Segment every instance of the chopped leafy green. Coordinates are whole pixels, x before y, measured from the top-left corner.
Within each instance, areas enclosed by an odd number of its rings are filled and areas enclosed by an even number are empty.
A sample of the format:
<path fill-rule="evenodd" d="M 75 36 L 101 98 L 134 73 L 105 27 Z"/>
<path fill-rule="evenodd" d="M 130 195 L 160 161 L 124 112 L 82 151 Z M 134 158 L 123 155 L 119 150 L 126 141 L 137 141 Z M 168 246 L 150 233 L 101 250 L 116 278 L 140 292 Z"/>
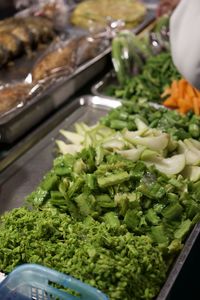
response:
<path fill-rule="evenodd" d="M 191 125 L 195 124 L 195 128 L 200 130 L 200 116 L 193 115 L 191 112 L 186 115 L 180 115 L 177 111 L 173 110 L 169 110 L 165 108 L 161 107 L 157 108 L 143 102 L 133 103 L 130 101 L 123 101 L 122 106 L 115 109 L 108 113 L 106 116 L 101 119 L 101 123 L 105 125 L 114 129 L 119 130 L 118 126 L 115 127 L 113 121 L 119 122 L 121 121 L 125 122 L 121 118 L 122 113 L 127 113 L 128 115 L 126 123 L 128 123 L 128 129 L 131 130 L 136 130 L 136 125 L 135 120 L 139 113 L 141 119 L 151 128 L 156 128 L 165 132 L 169 133 L 173 139 L 178 140 L 182 140 L 192 138 L 200 139 L 200 133 L 199 135 L 196 129 L 195 133 L 191 129 Z M 127 126 L 120 126 L 120 130 L 127 128 Z"/>
<path fill-rule="evenodd" d="M 65 212 L 78 221 L 83 221 L 89 216 L 100 222 L 103 220 L 107 223 L 114 226 L 120 225 L 126 225 L 130 232 L 138 236 L 145 235 L 150 236 L 155 244 L 162 244 L 163 253 L 169 252 L 170 246 L 174 239 L 179 239 L 181 245 L 186 235 L 192 227 L 186 225 L 190 223 L 193 224 L 199 219 L 200 208 L 196 196 L 196 189 L 194 188 L 199 182 L 192 183 L 180 175 L 168 177 L 161 173 L 152 166 L 148 166 L 140 160 L 136 162 L 127 159 L 116 153 L 110 153 L 104 154 L 103 160 L 99 166 L 95 156 L 99 154 L 94 148 L 90 147 L 76 154 L 73 158 L 67 154 L 57 158 L 51 171 L 52 177 L 57 167 L 59 161 L 59 165 L 66 165 L 71 172 L 66 175 L 59 175 L 59 184 L 53 185 L 51 191 L 47 190 L 48 197 L 46 201 L 37 202 L 40 196 L 41 186 L 27 198 L 32 201 L 32 205 L 38 207 L 48 206 L 55 207 L 62 212 Z M 165 232 L 165 241 L 163 241 L 162 232 Z M 44 180 L 41 184 L 44 192 Z M 77 164 L 82 166 L 77 169 Z M 173 254 L 176 252 L 173 246 Z"/>
<path fill-rule="evenodd" d="M 163 92 L 164 87 L 170 85 L 174 79 L 179 79 L 180 75 L 174 65 L 171 56 L 170 52 L 165 52 L 154 56 L 150 56 L 147 61 L 143 68 L 143 71 L 138 75 L 130 77 L 126 80 L 120 80 L 121 85 L 112 86 L 112 89 L 109 89 L 109 96 L 113 96 L 119 98 L 129 100 L 136 102 L 140 99 L 147 101 L 158 102 L 162 102 L 161 95 Z"/>
<path fill-rule="evenodd" d="M 17 266 L 24 263 L 34 263 L 41 264 L 77 278 L 101 290 L 108 295 L 111 300 L 137 300 L 144 299 L 149 300 L 154 298 L 158 293 L 165 279 L 169 265 L 164 260 L 159 249 L 154 245 L 149 237 L 145 236 L 135 236 L 128 231 L 125 226 L 120 224 L 116 215 L 112 212 L 105 214 L 104 217 L 105 223 L 96 221 L 91 218 L 86 218 L 84 222 L 76 222 L 65 214 L 60 213 L 54 209 L 49 209 L 30 211 L 23 207 L 7 213 L 0 219 L 0 269 L 7 273 L 11 271 Z"/>

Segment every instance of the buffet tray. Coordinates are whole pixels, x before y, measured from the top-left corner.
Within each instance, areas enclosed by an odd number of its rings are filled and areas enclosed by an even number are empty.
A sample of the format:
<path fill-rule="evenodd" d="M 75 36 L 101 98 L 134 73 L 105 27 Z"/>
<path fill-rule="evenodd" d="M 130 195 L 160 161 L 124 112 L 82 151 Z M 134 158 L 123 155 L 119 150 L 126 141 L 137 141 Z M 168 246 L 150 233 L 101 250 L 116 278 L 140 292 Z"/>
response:
<path fill-rule="evenodd" d="M 77 91 L 93 78 L 105 68 L 108 62 L 110 49 L 106 49 L 105 51 L 96 57 L 77 69 L 73 74 L 57 82 L 43 92 L 28 101 L 22 108 L 16 109 L 5 115 L 0 118 L 0 143 L 12 143 L 24 134 L 32 127 L 38 123 L 54 110 L 66 101 Z"/>
<path fill-rule="evenodd" d="M 56 150 L 55 145 L 55 139 L 63 139 L 59 132 L 60 129 L 73 130 L 73 125 L 77 122 L 84 122 L 89 125 L 93 125 L 112 108 L 115 108 L 121 105 L 120 101 L 116 100 L 112 100 L 105 98 L 101 98 L 97 96 L 84 96 L 73 100 L 62 109 L 62 115 L 58 112 L 54 117 L 54 121 L 61 122 L 50 132 L 21 157 L 16 160 L 13 164 L 0 174 L 0 214 L 1 214 L 15 207 L 20 207 L 23 203 L 24 198 L 35 189 L 47 171 L 51 169 Z M 199 236 L 200 228 L 200 223 L 195 226 L 187 240 L 183 249 L 173 265 L 167 279 L 156 300 L 176 300 L 180 298 L 180 289 L 176 295 L 175 291 L 172 298 L 172 292 L 177 281 L 184 269 L 185 262 L 189 260 L 195 245 Z M 194 269 L 189 271 L 194 273 Z M 65 114 L 65 120 L 62 119 Z M 191 275 L 189 279 L 193 279 Z M 183 295 L 181 299 L 185 299 Z M 184 290 L 183 285 L 181 289 Z M 187 280 L 189 282 L 188 277 Z"/>
<path fill-rule="evenodd" d="M 48 115 L 65 102 L 76 92 L 103 70 L 104 70 L 110 61 L 110 47 L 97 56 L 78 68 L 72 75 L 61 78 L 43 91 L 34 96 L 22 107 L 14 109 L 0 118 L 0 144 L 6 143 L 10 144 L 14 142 L 23 135 L 30 129 L 37 124 Z M 155 10 L 149 9 L 144 19 L 133 31 L 136 35 L 139 33 L 145 28 L 155 19 Z"/>
<path fill-rule="evenodd" d="M 116 77 L 114 70 L 113 70 L 104 75 L 102 79 L 101 79 L 92 86 L 91 89 L 92 94 L 101 97 L 105 97 L 110 99 L 114 99 L 114 97 L 110 96 L 109 95 L 109 91 L 108 89 L 114 85 L 119 85 L 119 84 Z"/>

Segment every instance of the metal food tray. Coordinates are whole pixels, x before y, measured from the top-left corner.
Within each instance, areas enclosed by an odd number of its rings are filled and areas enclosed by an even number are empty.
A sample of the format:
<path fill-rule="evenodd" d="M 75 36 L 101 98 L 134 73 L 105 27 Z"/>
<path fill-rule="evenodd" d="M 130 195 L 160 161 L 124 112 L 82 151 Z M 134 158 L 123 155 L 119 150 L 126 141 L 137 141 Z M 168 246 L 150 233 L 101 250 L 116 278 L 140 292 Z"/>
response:
<path fill-rule="evenodd" d="M 60 129 L 64 129 L 73 130 L 73 125 L 77 122 L 84 122 L 89 125 L 93 125 L 94 124 L 111 109 L 119 106 L 122 104 L 117 100 L 112 100 L 105 98 L 101 98 L 97 96 L 83 96 L 67 104 L 62 110 L 62 116 L 58 112 L 54 117 L 54 122 L 60 119 L 60 123 L 38 143 L 17 160 L 13 164 L 0 174 L 0 214 L 1 214 L 15 207 L 20 207 L 23 203 L 24 198 L 35 189 L 47 171 L 51 169 L 53 160 L 55 156 L 55 140 L 62 137 L 59 132 Z M 187 268 L 186 274 L 184 275 L 184 265 L 190 265 L 191 258 L 194 253 L 194 248 L 198 249 L 200 227 L 200 223 L 195 226 L 187 240 L 183 249 L 172 267 L 167 279 L 156 300 L 167 300 L 188 299 L 190 298 L 184 298 L 184 286 L 180 284 L 180 288 L 177 288 L 176 283 L 180 279 L 187 278 L 187 284 L 185 288 L 189 286 L 193 287 L 193 276 L 195 273 L 195 267 L 198 266 L 199 257 L 195 263 L 192 270 Z M 190 272 L 190 278 L 187 277 L 188 272 Z M 196 296 L 190 299 L 198 299 Z M 65 119 L 63 121 L 63 115 L 65 115 Z"/>
<path fill-rule="evenodd" d="M 0 118 L 0 143 L 12 143 L 28 131 L 32 127 L 38 123 L 43 119 L 55 109 L 57 108 L 63 103 L 68 100 L 70 96 L 71 96 L 105 68 L 108 62 L 110 49 L 106 49 L 105 51 L 96 57 L 77 69 L 73 74 L 62 80 L 54 84 L 44 92 L 31 99 L 21 108 L 17 108 L 9 113 L 5 115 Z"/>
<path fill-rule="evenodd" d="M 24 134 L 31 128 L 38 123 L 62 104 L 68 100 L 73 94 L 81 88 L 98 74 L 106 68 L 110 59 L 110 53 L 111 49 L 107 48 L 106 50 L 97 56 L 78 68 L 73 74 L 65 78 L 62 78 L 56 83 L 28 101 L 23 107 L 17 108 L 1 117 L 0 118 L 0 144 L 4 143 L 11 144 Z M 150 24 L 155 18 L 155 10 L 147 10 L 147 13 L 143 21 L 133 30 L 135 34 L 137 34 Z"/>
<path fill-rule="evenodd" d="M 105 97 L 112 100 L 113 99 L 117 98 L 116 97 L 108 96 L 107 93 L 107 88 L 113 85 L 119 85 L 119 84 L 116 77 L 114 70 L 108 72 L 103 78 L 92 86 L 91 90 L 92 94 L 101 97 Z"/>

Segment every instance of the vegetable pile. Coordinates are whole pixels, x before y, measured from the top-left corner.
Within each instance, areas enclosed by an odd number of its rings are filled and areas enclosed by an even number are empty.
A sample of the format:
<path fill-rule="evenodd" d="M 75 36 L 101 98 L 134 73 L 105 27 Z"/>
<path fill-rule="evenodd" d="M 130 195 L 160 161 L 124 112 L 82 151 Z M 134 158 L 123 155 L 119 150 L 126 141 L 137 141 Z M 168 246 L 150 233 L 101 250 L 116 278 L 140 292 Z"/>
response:
<path fill-rule="evenodd" d="M 162 96 L 167 96 L 167 98 L 163 103 L 166 107 L 178 109 L 179 112 L 184 114 L 190 111 L 193 111 L 196 115 L 200 115 L 200 92 L 189 84 L 186 80 L 182 79 L 178 81 L 174 80 L 171 86 L 171 87 L 165 89 L 164 94 L 163 92 Z"/>
<path fill-rule="evenodd" d="M 73 144 L 66 144 L 60 140 L 56 141 L 61 153 L 65 154 L 80 151 L 83 147 L 87 148 L 91 146 L 95 148 L 97 153 L 95 160 L 98 166 L 103 160 L 105 149 L 107 153 L 112 152 L 120 154 L 121 156 L 134 162 L 141 160 L 148 166 L 153 164 L 157 170 L 167 175 L 173 175 L 180 174 L 185 178 L 195 181 L 200 180 L 200 142 L 194 139 L 175 140 L 170 135 L 159 130 L 150 128 L 141 120 L 139 116 L 136 116 L 134 121 L 138 130 L 132 131 L 125 129 L 120 132 L 100 124 L 90 127 L 83 123 L 76 125 L 77 134 L 66 130 L 61 130 L 61 133 Z"/>
<path fill-rule="evenodd" d="M 81 280 L 99 288 L 108 294 L 111 299 L 125 299 L 129 300 L 136 299 L 152 299 L 158 292 L 160 286 L 166 276 L 167 267 L 158 248 L 152 243 L 151 239 L 146 236 L 133 236 L 123 224 L 116 227 L 109 227 L 104 223 L 100 223 L 91 218 L 86 218 L 84 222 L 76 222 L 66 215 L 52 209 L 47 209 L 35 211 L 29 211 L 24 208 L 20 208 L 6 214 L 2 217 L 0 229 L 0 269 L 9 272 L 17 265 L 27 262 L 41 264 L 58 270 L 66 274 L 70 274 Z"/>
<path fill-rule="evenodd" d="M 194 138 L 198 140 L 200 139 L 200 116 L 195 115 L 191 112 L 185 115 L 180 115 L 177 111 L 173 110 L 169 110 L 165 108 L 161 107 L 158 108 L 143 102 L 144 101 L 140 101 L 134 104 L 129 101 L 123 101 L 122 106 L 115 109 L 110 112 L 104 117 L 101 119 L 101 123 L 113 129 L 120 130 L 127 128 L 129 130 L 137 130 L 135 120 L 138 116 L 151 128 L 157 128 L 165 132 L 169 133 L 172 138 L 176 140 L 183 140 L 189 138 Z"/>
<path fill-rule="evenodd" d="M 156 170 L 153 166 L 149 167 L 140 161 L 134 162 L 123 157 L 119 154 L 103 151 L 99 158 L 99 152 L 89 146 L 75 155 L 68 154 L 60 156 L 55 159 L 53 169 L 46 175 L 38 188 L 27 199 L 34 207 L 32 211 L 22 208 L 16 209 L 1 218 L 0 233 L 0 269 L 7 272 L 11 271 L 16 265 L 26 262 L 38 263 L 72 275 L 102 290 L 113 300 L 126 299 L 152 299 L 156 296 L 166 277 L 167 272 L 175 256 L 181 249 L 186 236 L 193 226 L 200 219 L 200 207 L 198 202 L 200 186 L 200 181 L 193 183 L 180 177 L 172 176 L 170 178 Z"/>
<path fill-rule="evenodd" d="M 139 38 L 130 32 L 126 31 L 120 33 L 112 40 L 112 58 L 116 76 L 118 80 L 118 84 L 106 88 L 108 94 L 115 97 L 128 100 L 138 101 L 138 99 L 144 99 L 147 101 L 158 102 L 162 103 L 162 99 L 161 95 L 164 87 L 169 86 L 175 79 L 179 79 L 180 75 L 173 64 L 170 52 L 168 48 L 162 46 L 169 43 L 165 26 L 165 29 L 161 35 L 156 31 L 151 33 L 148 41 L 148 37 Z M 158 52 L 156 56 L 154 56 L 154 51 Z M 157 48 L 163 51 L 160 54 Z"/>
<path fill-rule="evenodd" d="M 173 80 L 181 78 L 172 61 L 171 54 L 167 52 L 165 52 L 155 56 L 149 58 L 144 66 L 142 73 L 138 75 L 130 77 L 123 86 L 117 85 L 112 87 L 112 89 L 109 89 L 109 95 L 112 96 L 123 99 L 136 101 L 139 99 L 144 99 L 148 101 L 161 103 L 162 101 L 161 95 L 164 87 L 170 85 Z"/>
<path fill-rule="evenodd" d="M 181 176 L 177 177 L 173 176 L 170 179 L 165 175 L 156 170 L 153 166 L 148 167 L 141 161 L 134 162 L 115 153 L 107 154 L 107 151 L 101 151 L 101 164 L 99 161 L 99 153 L 93 148 L 89 147 L 74 155 L 68 154 L 58 157 L 54 162 L 54 168 L 46 175 L 38 188 L 28 197 L 28 201 L 37 207 L 41 207 L 42 205 L 53 206 L 73 217 L 75 219 L 80 221 L 89 216 L 98 221 L 106 223 L 109 227 L 118 228 L 121 224 L 126 226 L 135 235 L 148 235 L 156 245 L 159 245 L 162 250 L 169 255 L 180 250 L 185 236 L 192 226 L 199 218 L 200 207 L 198 208 L 198 193 L 199 182 L 192 183 Z"/>

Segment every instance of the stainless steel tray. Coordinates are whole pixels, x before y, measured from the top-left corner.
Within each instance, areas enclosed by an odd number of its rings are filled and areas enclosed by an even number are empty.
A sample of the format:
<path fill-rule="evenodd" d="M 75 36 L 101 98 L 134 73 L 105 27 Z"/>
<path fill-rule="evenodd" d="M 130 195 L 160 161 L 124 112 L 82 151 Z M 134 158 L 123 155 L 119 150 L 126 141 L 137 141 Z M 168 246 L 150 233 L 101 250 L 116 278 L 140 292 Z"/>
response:
<path fill-rule="evenodd" d="M 99 73 L 104 70 L 109 63 L 110 59 L 110 48 L 107 48 L 104 52 L 100 54 L 80 67 L 71 75 L 67 77 L 62 79 L 58 82 L 54 84 L 45 91 L 29 100 L 22 108 L 15 109 L 4 116 L 0 117 L 0 144 L 5 143 L 9 144 L 14 142 L 31 128 L 37 124 L 48 115 L 65 102 L 68 101 L 69 97 L 79 90 Z M 155 10 L 148 10 L 143 22 L 134 29 L 133 30 L 136 34 L 140 32 L 147 26 L 155 19 Z"/>
<path fill-rule="evenodd" d="M 119 84 L 117 81 L 114 70 L 110 71 L 99 81 L 92 86 L 91 90 L 92 94 L 101 97 L 105 97 L 110 99 L 114 99 L 114 97 L 108 95 L 108 87 L 115 85 L 115 86 Z"/>
<path fill-rule="evenodd" d="M 82 87 L 90 80 L 93 78 L 105 68 L 108 62 L 110 49 L 106 49 L 105 51 L 96 57 L 79 68 L 70 76 L 58 82 L 46 90 L 46 91 L 27 102 L 24 106 L 11 112 L 4 116 L 0 118 L 0 143 L 12 143 L 20 137 L 25 133 L 32 127 L 38 123 L 43 119 L 55 109 L 57 108 L 63 103 L 68 100 L 71 95 L 72 95 Z"/>
<path fill-rule="evenodd" d="M 112 100 L 105 98 L 101 98 L 97 96 L 84 96 L 74 100 L 63 108 L 61 116 L 59 112 L 54 118 L 54 121 L 60 119 L 60 123 L 38 143 L 17 160 L 13 164 L 0 174 L 0 214 L 13 208 L 21 206 L 24 198 L 35 189 L 46 172 L 51 169 L 53 160 L 55 156 L 55 139 L 62 138 L 59 133 L 59 130 L 63 128 L 72 129 L 75 122 L 84 122 L 91 126 L 96 122 L 111 109 L 119 106 L 122 104 L 117 100 Z M 170 296 L 175 284 L 183 269 L 185 263 L 189 258 L 192 252 L 193 247 L 196 243 L 199 236 L 200 228 L 200 223 L 195 226 L 188 239 L 182 251 L 174 264 L 168 277 L 156 300 L 175 300 L 180 299 L 180 294 L 172 297 Z M 65 114 L 65 120 L 62 119 Z M 189 270 L 193 273 L 194 273 L 194 270 Z M 192 273 L 190 277 L 192 279 Z M 183 296 L 181 299 L 185 299 Z"/>

